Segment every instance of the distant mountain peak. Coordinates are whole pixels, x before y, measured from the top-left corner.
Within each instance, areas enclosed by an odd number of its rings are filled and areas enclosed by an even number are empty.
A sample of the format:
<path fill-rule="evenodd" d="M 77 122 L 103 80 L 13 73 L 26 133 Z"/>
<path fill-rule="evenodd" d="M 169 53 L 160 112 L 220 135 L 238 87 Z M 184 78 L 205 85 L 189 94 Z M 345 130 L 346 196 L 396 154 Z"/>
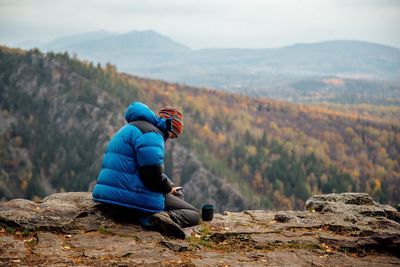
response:
<path fill-rule="evenodd" d="M 160 42 L 166 44 L 168 43 L 170 46 L 172 45 L 184 50 L 190 50 L 192 49 L 183 44 L 179 43 L 175 41 L 169 37 L 160 33 L 150 29 L 150 30 L 137 31 L 137 30 L 130 31 L 124 34 L 121 34 L 120 37 L 132 37 L 147 41 Z"/>
<path fill-rule="evenodd" d="M 120 34 L 119 36 L 130 36 L 147 37 L 162 38 L 167 39 L 172 41 L 173 40 L 169 37 L 165 35 L 163 35 L 153 30 L 145 30 L 141 31 L 133 30 L 128 32 Z"/>
<path fill-rule="evenodd" d="M 129 31 L 125 34 L 148 34 L 161 35 L 161 34 L 151 29 L 147 29 L 149 30 L 135 30 Z"/>
<path fill-rule="evenodd" d="M 183 55 L 192 52 L 191 48 L 184 45 L 173 40 L 167 36 L 161 34 L 153 30 L 145 30 L 141 31 L 135 30 L 129 31 L 125 33 L 115 33 L 102 30 L 90 32 L 59 38 L 51 42 L 40 47 L 42 49 L 46 51 L 63 52 L 65 51 L 79 55 L 79 57 L 103 63 L 110 62 L 119 66 L 122 61 L 124 66 L 128 66 L 132 64 L 140 66 L 148 66 L 154 62 L 158 65 L 161 62 L 171 62 L 170 57 Z M 139 58 L 140 62 L 132 63 Z"/>
<path fill-rule="evenodd" d="M 359 40 L 345 39 L 341 39 L 337 40 L 327 40 L 318 42 L 304 43 L 296 43 L 286 47 L 308 47 L 312 46 L 319 47 L 323 46 L 330 47 L 339 47 L 356 48 L 361 47 L 389 49 L 397 50 L 398 52 L 400 49 L 399 48 L 383 44 L 376 43 L 372 42 Z"/>

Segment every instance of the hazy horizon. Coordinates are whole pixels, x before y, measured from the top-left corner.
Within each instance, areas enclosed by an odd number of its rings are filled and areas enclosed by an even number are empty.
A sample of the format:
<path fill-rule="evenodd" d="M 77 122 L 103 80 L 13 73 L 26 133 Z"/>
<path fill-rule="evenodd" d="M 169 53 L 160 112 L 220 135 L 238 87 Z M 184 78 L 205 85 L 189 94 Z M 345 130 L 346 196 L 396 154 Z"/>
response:
<path fill-rule="evenodd" d="M 189 48 L 193 50 L 212 49 L 267 49 L 282 48 L 302 44 L 315 44 L 329 42 L 345 41 L 354 42 L 364 42 L 373 44 L 382 45 L 398 49 L 400 49 L 400 46 L 395 46 L 377 42 L 373 42 L 364 40 L 348 39 L 333 39 L 321 40 L 313 42 L 296 42 L 280 46 L 268 47 L 237 47 L 233 46 L 229 47 L 216 47 L 194 48 L 187 44 L 176 40 L 170 36 L 167 35 L 161 32 L 156 31 L 152 29 L 139 30 L 135 30 L 124 32 L 117 32 L 107 31 L 103 29 L 98 29 L 98 30 L 83 32 L 78 32 L 73 34 L 60 36 L 56 38 L 52 39 L 48 41 L 37 42 L 37 44 L 47 44 L 60 39 L 65 38 L 93 33 L 101 32 L 105 32 L 113 34 L 121 34 L 121 35 L 136 31 L 138 32 L 153 31 L 168 38 Z M 9 44 L 16 47 L 27 48 L 23 46 L 25 46 L 34 43 L 34 40 L 28 40 L 26 41 Z M 0 45 L 2 44 L 0 41 Z"/>
<path fill-rule="evenodd" d="M 104 30 L 110 32 L 123 33 L 131 31 L 153 30 L 193 49 L 216 48 L 270 48 L 287 46 L 299 43 L 311 43 L 335 40 L 351 40 L 371 42 L 400 48 L 400 2 L 391 0 L 378 1 L 368 0 L 343 0 L 267 1 L 257 0 L 247 1 L 207 0 L 199 2 L 194 0 L 181 1 L 175 0 L 142 0 L 134 1 L 122 0 L 112 1 L 104 0 L 79 2 L 75 0 L 67 1 L 40 0 L 36 1 L 22 0 L 18 1 L 0 0 L 0 43 L 13 46 L 26 42 L 48 42 L 60 37 L 94 31 Z"/>

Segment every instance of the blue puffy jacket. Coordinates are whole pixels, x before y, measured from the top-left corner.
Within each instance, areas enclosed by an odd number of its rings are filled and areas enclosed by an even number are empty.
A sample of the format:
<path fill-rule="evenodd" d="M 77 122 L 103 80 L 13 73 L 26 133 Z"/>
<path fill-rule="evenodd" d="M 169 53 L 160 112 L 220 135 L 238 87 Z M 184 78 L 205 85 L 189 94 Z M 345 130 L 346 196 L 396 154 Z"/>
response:
<path fill-rule="evenodd" d="M 163 174 L 164 144 L 167 137 L 166 124 L 166 120 L 158 116 L 144 104 L 139 102 L 133 102 L 128 108 L 124 117 L 128 123 L 119 130 L 112 138 L 109 143 L 104 155 L 102 165 L 93 194 L 93 199 L 99 202 L 118 205 L 153 213 L 164 210 L 165 204 L 165 194 L 171 191 L 172 185 L 168 178 Z"/>

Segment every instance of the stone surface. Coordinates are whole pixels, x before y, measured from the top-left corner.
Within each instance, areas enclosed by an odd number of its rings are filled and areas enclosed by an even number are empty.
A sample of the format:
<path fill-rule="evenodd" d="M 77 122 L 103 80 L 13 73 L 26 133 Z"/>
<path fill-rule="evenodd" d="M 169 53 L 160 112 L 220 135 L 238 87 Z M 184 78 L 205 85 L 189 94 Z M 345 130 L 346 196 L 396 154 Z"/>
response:
<path fill-rule="evenodd" d="M 277 212 L 257 210 L 216 214 L 212 222 L 203 222 L 200 226 L 184 229 L 188 237 L 184 240 L 177 240 L 165 237 L 156 232 L 146 230 L 137 224 L 137 214 L 129 210 L 112 207 L 94 203 L 91 199 L 90 193 L 62 193 L 49 196 L 39 203 L 21 199 L 17 199 L 0 203 L 0 266 L 11 266 L 17 265 L 38 266 L 133 266 L 137 265 L 152 266 L 400 266 L 400 234 L 399 213 L 395 208 L 377 203 L 366 194 L 358 193 L 332 194 L 311 197 L 307 202 L 305 211 L 281 211 Z"/>
<path fill-rule="evenodd" d="M 0 256 L 1 254 L 0 262 L 4 263 L 4 261 L 9 260 L 11 260 L 23 258 L 26 256 L 27 250 L 25 247 L 24 242 L 15 238 L 12 236 L 1 236 L 0 239 Z"/>

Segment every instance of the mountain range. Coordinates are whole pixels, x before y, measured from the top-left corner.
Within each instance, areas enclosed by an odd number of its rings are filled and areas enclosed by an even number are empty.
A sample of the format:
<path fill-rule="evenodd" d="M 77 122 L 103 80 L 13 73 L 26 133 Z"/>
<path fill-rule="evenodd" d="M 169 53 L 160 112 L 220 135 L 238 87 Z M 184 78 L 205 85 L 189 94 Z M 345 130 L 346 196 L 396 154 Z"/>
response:
<path fill-rule="evenodd" d="M 237 94 L 150 79 L 119 73 L 113 65 L 100 66 L 70 56 L 66 53 L 43 53 L 36 49 L 27 51 L 0 46 L 0 148 L 0 200 L 20 197 L 37 199 L 54 192 L 90 190 L 97 177 L 105 147 L 113 134 L 125 123 L 123 117 L 126 108 L 132 101 L 141 101 L 154 110 L 166 105 L 174 105 L 182 109 L 185 117 L 185 127 L 183 135 L 179 139 L 166 143 L 165 171 L 177 185 L 183 185 L 186 199 L 198 207 L 203 203 L 216 203 L 217 210 L 270 209 L 303 209 L 305 200 L 311 195 L 324 193 L 353 191 L 369 193 L 382 203 L 398 203 L 400 194 L 400 129 L 398 117 L 388 122 L 371 115 L 328 110 L 320 106 L 301 105 L 263 98 L 254 98 Z M 341 82 L 326 80 L 329 84 Z"/>
<path fill-rule="evenodd" d="M 258 96 L 264 96 L 300 102 L 321 102 L 325 101 L 346 103 L 348 96 L 341 94 L 326 98 L 316 97 L 315 92 L 323 92 L 328 89 L 332 94 L 336 91 L 345 92 L 355 89 L 362 92 L 357 94 L 356 103 L 379 103 L 387 104 L 387 98 L 382 99 L 381 95 L 395 90 L 395 98 L 399 98 L 400 64 L 400 49 L 379 44 L 360 41 L 340 40 L 306 44 L 295 44 L 287 47 L 264 49 L 244 49 L 226 48 L 194 50 L 150 29 L 149 31 L 133 31 L 122 34 L 101 31 L 63 37 L 39 46 L 42 51 L 67 52 L 80 58 L 103 64 L 111 63 L 117 67 L 119 71 L 141 76 L 198 86 L 216 88 Z M 324 79 L 342 79 L 341 86 L 327 87 Z M 363 91 L 365 85 L 373 90 Z M 300 82 L 302 89 L 297 88 Z M 362 94 L 370 96 L 362 98 Z"/>

